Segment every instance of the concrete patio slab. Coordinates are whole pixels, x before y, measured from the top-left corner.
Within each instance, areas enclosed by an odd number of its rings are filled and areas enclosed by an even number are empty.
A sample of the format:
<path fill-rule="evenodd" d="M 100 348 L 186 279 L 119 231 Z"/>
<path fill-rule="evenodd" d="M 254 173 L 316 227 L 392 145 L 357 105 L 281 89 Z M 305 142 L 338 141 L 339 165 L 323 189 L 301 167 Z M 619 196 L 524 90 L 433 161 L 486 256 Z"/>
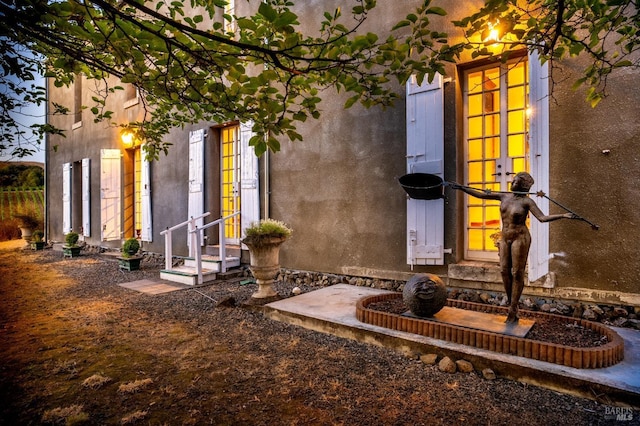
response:
<path fill-rule="evenodd" d="M 119 286 L 147 294 L 161 294 L 185 289 L 191 287 L 191 286 L 182 285 L 174 283 L 168 283 L 145 279 L 136 281 L 119 284 Z"/>
<path fill-rule="evenodd" d="M 613 328 L 625 340 L 625 360 L 613 366 L 599 369 L 578 369 L 526 358 L 503 354 L 404 332 L 397 331 L 360 322 L 356 317 L 356 303 L 363 297 L 390 292 L 384 290 L 340 284 L 270 303 L 264 306 L 265 315 L 271 318 L 321 332 L 389 348 L 400 351 L 410 356 L 431 353 L 472 362 L 477 370 L 491 367 L 498 376 L 540 386 L 562 392 L 597 400 L 603 403 L 624 405 L 640 408 L 640 331 L 626 329 Z"/>

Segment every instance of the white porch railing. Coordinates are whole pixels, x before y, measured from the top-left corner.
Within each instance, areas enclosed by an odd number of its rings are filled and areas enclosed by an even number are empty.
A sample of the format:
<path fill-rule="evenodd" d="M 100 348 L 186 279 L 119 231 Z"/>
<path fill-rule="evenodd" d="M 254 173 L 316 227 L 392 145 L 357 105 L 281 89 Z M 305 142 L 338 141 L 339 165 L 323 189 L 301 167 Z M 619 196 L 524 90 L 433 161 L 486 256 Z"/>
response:
<path fill-rule="evenodd" d="M 198 220 L 210 215 L 210 211 L 199 216 L 190 218 L 190 219 L 163 231 L 160 234 L 165 236 L 165 270 L 172 270 L 172 232 L 187 225 L 190 240 L 189 255 L 194 258 L 196 266 L 197 280 L 198 284 L 202 284 L 203 280 L 202 269 L 202 231 L 216 225 L 219 225 L 219 242 L 220 272 L 226 272 L 227 268 L 226 247 L 225 222 L 230 219 L 239 215 L 241 212 L 237 212 L 199 227 L 195 224 Z"/>

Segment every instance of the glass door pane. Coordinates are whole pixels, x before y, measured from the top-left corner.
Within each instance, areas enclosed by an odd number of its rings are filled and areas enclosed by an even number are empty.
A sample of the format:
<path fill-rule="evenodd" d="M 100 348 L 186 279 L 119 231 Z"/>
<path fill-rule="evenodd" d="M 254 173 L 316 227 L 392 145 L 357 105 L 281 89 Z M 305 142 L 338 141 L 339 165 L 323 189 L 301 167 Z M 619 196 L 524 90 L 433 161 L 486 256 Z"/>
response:
<path fill-rule="evenodd" d="M 529 170 L 528 121 L 527 115 L 528 97 L 528 85 L 527 64 L 523 58 L 517 62 L 486 67 L 466 72 L 464 81 L 465 131 L 465 153 L 466 159 L 465 184 L 481 190 L 508 191 L 511 178 L 515 173 Z M 501 226 L 499 202 L 466 196 L 465 214 L 466 220 L 465 246 L 466 259 L 497 260 L 497 248 L 495 244 Z"/>
<path fill-rule="evenodd" d="M 238 141 L 239 129 L 237 126 L 222 129 L 221 154 L 221 192 L 222 196 L 221 205 L 221 215 L 224 217 L 240 211 L 239 164 L 240 166 L 239 149 L 239 139 Z M 230 219 L 225 222 L 225 235 L 229 243 L 238 244 L 241 238 L 240 231 L 240 215 Z"/>

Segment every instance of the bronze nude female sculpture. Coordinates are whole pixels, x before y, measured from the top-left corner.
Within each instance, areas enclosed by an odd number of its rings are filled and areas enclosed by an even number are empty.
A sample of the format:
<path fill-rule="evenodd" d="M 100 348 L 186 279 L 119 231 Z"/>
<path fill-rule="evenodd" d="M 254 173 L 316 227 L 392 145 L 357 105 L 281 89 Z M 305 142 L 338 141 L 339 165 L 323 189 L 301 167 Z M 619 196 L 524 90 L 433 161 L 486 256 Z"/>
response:
<path fill-rule="evenodd" d="M 510 306 L 506 322 L 513 323 L 518 322 L 518 303 L 524 287 L 524 273 L 529 250 L 531 243 L 531 237 L 526 224 L 527 215 L 530 211 L 540 222 L 548 222 L 560 219 L 576 219 L 580 217 L 573 213 L 545 215 L 531 198 L 527 195 L 535 180 L 526 172 L 521 172 L 516 174 L 511 183 L 511 192 L 495 192 L 478 190 L 453 183 L 448 183 L 452 188 L 460 190 L 472 196 L 483 199 L 499 200 L 502 223 L 501 237 L 498 243 L 501 274 L 508 302 Z"/>

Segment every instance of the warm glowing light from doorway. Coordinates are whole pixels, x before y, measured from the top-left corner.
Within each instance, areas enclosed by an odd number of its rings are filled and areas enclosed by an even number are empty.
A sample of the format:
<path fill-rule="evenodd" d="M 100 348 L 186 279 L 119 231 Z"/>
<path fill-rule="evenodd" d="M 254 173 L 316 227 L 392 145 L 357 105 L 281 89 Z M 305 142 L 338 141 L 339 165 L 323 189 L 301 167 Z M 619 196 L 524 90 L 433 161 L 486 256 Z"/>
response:
<path fill-rule="evenodd" d="M 131 131 L 126 131 L 121 134 L 121 138 L 122 142 L 125 147 L 126 148 L 130 148 L 134 146 L 134 135 Z"/>

